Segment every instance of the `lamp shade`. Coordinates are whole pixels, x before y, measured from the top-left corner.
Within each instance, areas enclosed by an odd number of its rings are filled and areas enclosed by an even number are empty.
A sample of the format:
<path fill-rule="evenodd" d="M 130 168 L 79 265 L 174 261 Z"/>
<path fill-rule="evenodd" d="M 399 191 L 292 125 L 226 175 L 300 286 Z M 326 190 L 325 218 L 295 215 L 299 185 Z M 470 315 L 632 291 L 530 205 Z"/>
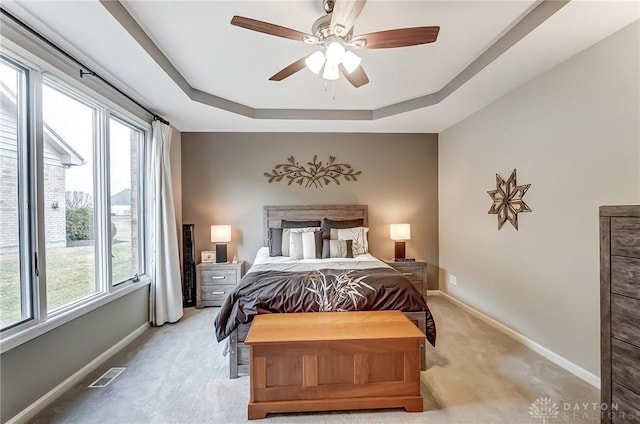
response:
<path fill-rule="evenodd" d="M 411 239 L 410 232 L 410 224 L 404 223 L 398 224 L 390 224 L 390 238 L 395 241 L 405 241 Z"/>
<path fill-rule="evenodd" d="M 211 225 L 211 243 L 227 243 L 231 241 L 231 225 Z"/>
<path fill-rule="evenodd" d="M 337 42 L 338 41 L 333 41 L 327 46 L 325 56 L 326 54 L 326 61 L 337 66 L 337 65 L 341 63 L 343 59 L 345 54 L 345 50 L 341 43 Z"/>
<path fill-rule="evenodd" d="M 327 62 L 324 67 L 323 78 L 327 80 L 337 80 L 339 77 L 339 72 L 338 65 L 336 64 L 331 63 L 327 61 Z"/>
<path fill-rule="evenodd" d="M 305 63 L 308 69 L 316 75 L 320 72 L 326 61 L 325 56 L 321 51 L 316 51 L 309 56 L 305 59 Z"/>
<path fill-rule="evenodd" d="M 351 74 L 360 64 L 362 60 L 361 58 L 354 53 L 350 51 L 347 51 L 344 56 L 342 63 L 345 68 L 348 74 Z"/>

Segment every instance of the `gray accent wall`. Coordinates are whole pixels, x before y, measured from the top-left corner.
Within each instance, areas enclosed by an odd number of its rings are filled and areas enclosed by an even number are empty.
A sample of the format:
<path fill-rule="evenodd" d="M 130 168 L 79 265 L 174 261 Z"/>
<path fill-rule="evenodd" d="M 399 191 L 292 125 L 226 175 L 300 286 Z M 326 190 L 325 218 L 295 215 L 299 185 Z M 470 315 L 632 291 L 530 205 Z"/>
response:
<path fill-rule="evenodd" d="M 407 255 L 429 261 L 429 288 L 437 288 L 438 242 L 438 134 L 255 133 L 192 133 L 182 132 L 182 180 L 183 222 L 195 224 L 196 252 L 199 258 L 201 250 L 214 250 L 209 233 L 211 224 L 228 224 L 232 226 L 232 241 L 228 247 L 229 259 L 237 254 L 238 258 L 252 263 L 259 246 L 263 246 L 263 205 L 327 204 L 365 204 L 369 206 L 369 241 L 371 253 L 382 258 L 392 258 L 394 242 L 389 239 L 389 224 L 407 222 L 411 224 L 412 239 L 407 242 Z M 362 173 L 357 182 L 348 182 L 342 179 L 340 186 L 333 183 L 321 188 L 305 188 L 297 185 L 287 186 L 285 181 L 269 183 L 263 174 L 293 155 L 302 165 L 311 160 L 315 154 L 325 163 L 330 155 L 337 157 L 337 162 L 350 164 Z"/>
<path fill-rule="evenodd" d="M 148 322 L 149 286 L 147 285 L 94 310 L 0 355 L 0 400 L 0 421 L 5 422 L 20 412 L 145 323 Z"/>
<path fill-rule="evenodd" d="M 640 203 L 640 23 L 636 22 L 513 91 L 439 135 L 440 253 L 442 289 L 594 375 L 598 376 L 600 367 L 599 256 L 598 209 L 600 205 Z M 516 167 L 518 184 L 532 184 L 524 199 L 534 212 L 519 214 L 519 232 L 507 224 L 498 232 L 496 215 L 487 215 L 491 202 L 486 190 L 495 189 L 495 173 L 507 178 Z M 449 274 L 457 277 L 457 285 L 448 284 Z"/>

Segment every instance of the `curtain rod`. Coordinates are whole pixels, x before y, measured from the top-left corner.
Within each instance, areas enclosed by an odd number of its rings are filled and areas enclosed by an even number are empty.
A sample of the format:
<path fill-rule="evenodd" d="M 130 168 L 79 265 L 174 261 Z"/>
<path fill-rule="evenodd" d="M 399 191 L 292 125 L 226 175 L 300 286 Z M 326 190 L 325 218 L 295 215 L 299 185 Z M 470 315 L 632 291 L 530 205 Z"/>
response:
<path fill-rule="evenodd" d="M 116 86 L 98 74 L 73 56 L 29 26 L 25 23 L 2 7 L 0 7 L 2 13 L 24 29 L 55 50 L 84 69 L 80 69 L 79 74 L 82 79 L 86 75 L 91 75 L 105 84 L 147 112 L 152 116 L 154 121 L 159 121 L 167 125 L 170 125 L 169 121 L 163 118 L 140 103 Z"/>

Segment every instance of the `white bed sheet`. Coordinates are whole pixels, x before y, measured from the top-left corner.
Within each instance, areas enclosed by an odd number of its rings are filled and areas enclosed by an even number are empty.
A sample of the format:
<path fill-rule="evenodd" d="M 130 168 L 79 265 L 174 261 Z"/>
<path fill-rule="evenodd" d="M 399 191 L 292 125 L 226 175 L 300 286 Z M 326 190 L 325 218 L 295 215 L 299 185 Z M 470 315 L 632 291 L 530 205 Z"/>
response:
<path fill-rule="evenodd" d="M 313 270 L 320 269 L 360 269 L 383 268 L 391 268 L 391 267 L 372 255 L 367 253 L 351 258 L 304 259 L 292 259 L 291 257 L 279 256 L 273 257 L 269 256 L 269 247 L 261 247 L 258 251 L 254 260 L 253 265 L 247 272 L 268 271 L 268 270 L 292 272 Z"/>

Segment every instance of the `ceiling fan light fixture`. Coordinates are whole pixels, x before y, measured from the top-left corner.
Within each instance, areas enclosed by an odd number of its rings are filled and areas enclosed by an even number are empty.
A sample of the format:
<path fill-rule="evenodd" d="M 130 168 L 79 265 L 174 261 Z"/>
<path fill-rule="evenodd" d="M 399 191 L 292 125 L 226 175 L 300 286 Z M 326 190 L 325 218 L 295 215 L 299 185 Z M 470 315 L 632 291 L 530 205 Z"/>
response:
<path fill-rule="evenodd" d="M 332 63 L 327 61 L 327 62 L 324 67 L 324 71 L 322 77 L 326 80 L 337 80 L 339 77 L 339 71 L 338 64 Z"/>
<path fill-rule="evenodd" d="M 362 60 L 359 56 L 354 53 L 350 51 L 346 51 L 346 52 L 343 58 L 342 63 L 344 67 L 348 74 L 351 74 L 360 64 Z"/>
<path fill-rule="evenodd" d="M 341 63 L 345 55 L 345 50 L 341 43 L 336 41 L 332 41 L 326 48 L 326 58 L 327 62 L 336 65 L 336 66 Z"/>
<path fill-rule="evenodd" d="M 316 51 L 305 59 L 305 63 L 308 69 L 315 74 L 319 74 L 322 68 L 326 61 L 325 55 L 320 51 Z"/>

